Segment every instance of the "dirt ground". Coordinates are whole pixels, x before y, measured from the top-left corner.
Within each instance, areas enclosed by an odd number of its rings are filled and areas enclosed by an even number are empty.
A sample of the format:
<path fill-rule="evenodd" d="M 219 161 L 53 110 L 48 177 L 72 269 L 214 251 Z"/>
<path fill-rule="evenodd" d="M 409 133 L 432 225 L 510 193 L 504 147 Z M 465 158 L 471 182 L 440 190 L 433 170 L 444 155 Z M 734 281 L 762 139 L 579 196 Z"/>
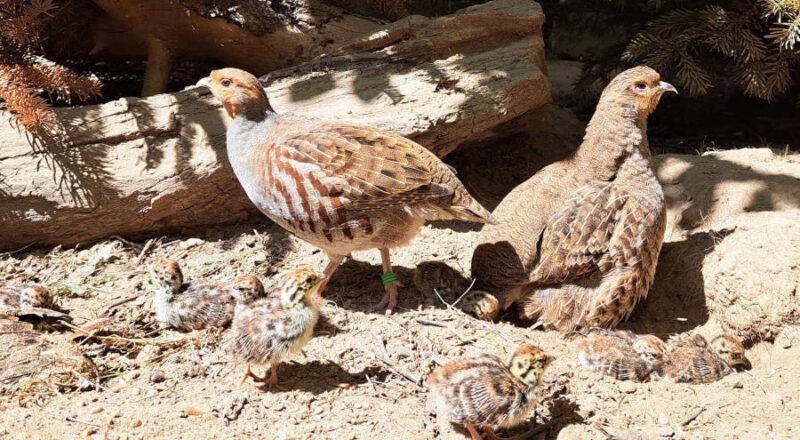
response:
<path fill-rule="evenodd" d="M 467 275 L 479 228 L 462 222 L 428 224 L 412 244 L 393 253 L 394 268 L 405 285 L 400 291 L 400 308 L 389 318 L 370 309 L 383 295 L 378 251 L 355 253 L 329 283 L 322 319 L 303 355 L 280 364 L 279 373 L 284 390 L 268 392 L 248 384 L 238 386 L 242 368 L 226 350 L 228 329 L 220 334 L 161 331 L 155 326 L 146 266 L 166 256 L 180 260 L 187 279 L 230 280 L 243 273 L 255 273 L 268 285 L 282 272 L 301 263 L 324 268 L 324 254 L 265 221 L 260 225 L 240 225 L 134 243 L 117 238 L 75 249 L 25 250 L 0 256 L 0 284 L 37 281 L 49 286 L 58 294 L 58 306 L 72 317 L 72 325 L 93 328 L 87 333 L 49 322 L 23 332 L 11 331 L 26 324 L 0 321 L 0 342 L 9 348 L 0 354 L 0 438 L 216 439 L 223 438 L 300 439 L 313 438 L 359 439 L 438 438 L 436 419 L 425 410 L 425 377 L 438 365 L 461 356 L 491 353 L 507 358 L 520 343 L 534 343 L 558 358 L 549 369 L 545 399 L 527 424 L 503 435 L 521 439 L 733 439 L 800 438 L 800 328 L 787 326 L 771 341 L 750 340 L 747 353 L 753 368 L 708 385 L 618 382 L 579 368 L 573 341 L 558 333 L 526 328 L 508 314 L 497 325 L 478 321 L 449 306 L 461 292 L 417 292 L 412 283 L 414 267 L 424 261 L 441 261 Z M 514 138 L 488 153 L 466 150 L 449 158 L 470 191 L 491 208 L 515 185 L 564 154 L 565 148 L 542 148 L 542 144 L 577 143 L 581 124 L 556 108 L 556 130 L 539 136 Z M 663 276 L 624 328 L 666 336 L 687 330 L 711 337 L 723 327 L 703 303 L 670 290 L 671 280 Z M 683 261 L 680 243 L 667 244 L 663 254 Z M 658 268 L 669 277 L 683 277 L 681 269 Z"/>

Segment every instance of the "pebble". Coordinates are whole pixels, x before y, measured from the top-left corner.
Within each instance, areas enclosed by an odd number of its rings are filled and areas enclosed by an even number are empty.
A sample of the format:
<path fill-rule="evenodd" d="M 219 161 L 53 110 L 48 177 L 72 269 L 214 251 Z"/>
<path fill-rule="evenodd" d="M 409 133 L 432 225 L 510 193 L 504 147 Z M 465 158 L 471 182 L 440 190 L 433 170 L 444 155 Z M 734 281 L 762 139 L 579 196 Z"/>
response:
<path fill-rule="evenodd" d="M 733 386 L 734 389 L 743 389 L 743 385 L 742 382 L 736 382 Z"/>
<path fill-rule="evenodd" d="M 101 412 L 103 412 L 104 408 L 101 406 L 97 406 L 93 408 L 92 407 L 91 413 L 93 414 L 97 414 Z"/>
<path fill-rule="evenodd" d="M 669 424 L 669 420 L 665 413 L 659 413 L 658 418 L 658 424 L 661 425 L 667 425 Z"/>
<path fill-rule="evenodd" d="M 166 376 L 164 372 L 161 370 L 156 369 L 158 370 L 153 370 L 150 375 L 149 380 L 152 383 L 158 383 L 162 382 L 166 380 Z"/>
<path fill-rule="evenodd" d="M 131 428 L 134 429 L 141 427 L 143 423 L 141 419 L 135 419 L 131 424 Z"/>
<path fill-rule="evenodd" d="M 182 250 L 190 249 L 191 248 L 200 245 L 201 245 L 205 242 L 201 239 L 197 238 L 191 238 L 179 243 L 177 247 Z"/>

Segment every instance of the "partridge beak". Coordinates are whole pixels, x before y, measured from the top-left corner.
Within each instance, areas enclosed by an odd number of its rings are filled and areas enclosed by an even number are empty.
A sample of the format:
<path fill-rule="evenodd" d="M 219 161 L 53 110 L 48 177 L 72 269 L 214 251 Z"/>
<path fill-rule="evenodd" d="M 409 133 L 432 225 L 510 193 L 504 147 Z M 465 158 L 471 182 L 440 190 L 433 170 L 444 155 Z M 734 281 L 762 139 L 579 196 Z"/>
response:
<path fill-rule="evenodd" d="M 662 90 L 662 94 L 664 92 L 669 92 L 667 91 L 673 92 L 678 95 L 678 93 L 677 89 L 674 86 L 669 83 L 662 81 L 661 81 L 658 87 Z"/>
<path fill-rule="evenodd" d="M 201 79 L 196 83 L 196 85 L 197 87 L 202 86 L 210 87 L 211 83 L 211 78 L 209 77 L 205 77 Z"/>

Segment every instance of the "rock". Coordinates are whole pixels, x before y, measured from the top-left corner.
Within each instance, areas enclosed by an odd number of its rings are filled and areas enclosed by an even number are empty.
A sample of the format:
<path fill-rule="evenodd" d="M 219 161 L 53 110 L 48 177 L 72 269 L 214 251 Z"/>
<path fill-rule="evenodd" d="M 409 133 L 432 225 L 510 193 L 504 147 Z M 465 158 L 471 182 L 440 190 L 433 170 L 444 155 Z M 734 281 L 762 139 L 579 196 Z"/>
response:
<path fill-rule="evenodd" d="M 624 393 L 631 394 L 636 392 L 638 388 L 636 383 L 629 381 L 622 381 L 619 386 L 619 390 Z"/>
<path fill-rule="evenodd" d="M 153 370 L 150 375 L 149 380 L 152 383 L 157 384 L 155 383 L 160 383 L 166 380 L 166 376 L 164 372 L 161 370 Z"/>

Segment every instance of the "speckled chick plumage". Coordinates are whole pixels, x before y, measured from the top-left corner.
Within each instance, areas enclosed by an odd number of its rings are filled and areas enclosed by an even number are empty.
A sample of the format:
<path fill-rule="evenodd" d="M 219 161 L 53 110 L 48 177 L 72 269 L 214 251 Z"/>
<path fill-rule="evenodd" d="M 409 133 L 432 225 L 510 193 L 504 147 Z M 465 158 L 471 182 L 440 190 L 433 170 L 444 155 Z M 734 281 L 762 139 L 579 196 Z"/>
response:
<path fill-rule="evenodd" d="M 731 373 L 738 368 L 747 368 L 749 364 L 744 346 L 739 338 L 732 334 L 726 333 L 713 338 L 710 345 L 704 337 L 698 334 L 673 339 L 669 341 L 669 348 L 663 368 L 660 372 L 666 379 L 676 382 L 697 383 L 707 383 L 714 382 Z"/>
<path fill-rule="evenodd" d="M 513 427 L 525 421 L 537 404 L 542 386 L 542 377 L 553 358 L 538 347 L 526 344 L 519 347 L 512 356 L 510 362 L 506 363 L 496 356 L 490 355 L 452 361 L 432 372 L 428 378 L 429 397 L 428 406 L 439 418 L 455 423 L 466 425 L 473 437 L 476 435 L 475 427 L 486 429 Z"/>
<path fill-rule="evenodd" d="M 278 362 L 299 352 L 310 340 L 319 316 L 320 305 L 319 297 L 314 294 L 321 282 L 320 274 L 307 266 L 301 266 L 286 273 L 276 288 L 277 291 L 248 305 L 235 317 L 232 327 L 233 332 L 232 351 L 238 359 L 248 364 L 249 375 L 249 364 L 270 364 L 273 370 Z"/>
<path fill-rule="evenodd" d="M 53 305 L 54 297 L 50 290 L 45 286 L 37 284 L 24 284 L 20 285 L 12 285 L 0 287 L 0 310 L 19 310 L 33 308 L 49 308 Z"/>
<path fill-rule="evenodd" d="M 571 157 L 546 167 L 508 194 L 493 213 L 499 221 L 499 225 L 483 227 L 472 261 L 472 274 L 476 279 L 475 290 L 485 290 L 497 298 L 502 309 L 521 302 L 524 317 L 542 322 L 548 327 L 570 332 L 577 327 L 614 327 L 629 316 L 637 302 L 646 295 L 653 281 L 658 255 L 662 245 L 666 221 L 666 209 L 663 190 L 654 173 L 647 138 L 647 117 L 654 110 L 665 91 L 676 91 L 671 85 L 660 80 L 658 73 L 648 67 L 640 66 L 622 72 L 605 88 L 581 145 Z"/>
<path fill-rule="evenodd" d="M 666 355 L 667 347 L 663 340 L 653 335 L 637 335 L 628 331 L 601 330 L 597 329 L 591 334 L 577 341 L 579 363 L 586 369 L 607 375 L 619 380 L 629 380 L 641 382 L 648 380 L 653 370 L 659 368 Z"/>
<path fill-rule="evenodd" d="M 388 249 L 405 245 L 417 234 L 426 220 L 455 219 L 485 223 L 493 221 L 491 214 L 472 198 L 451 169 L 424 147 L 406 138 L 370 127 L 342 123 L 282 117 L 273 110 L 262 86 L 253 75 L 238 69 L 228 68 L 212 71 L 209 78 L 203 80 L 233 120 L 227 131 L 227 149 L 229 160 L 236 176 L 250 199 L 264 214 L 291 233 L 323 250 L 331 262 L 325 274 L 327 280 L 345 256 L 354 251 L 378 248 L 385 252 L 384 263 L 388 264 Z"/>
<path fill-rule="evenodd" d="M 246 275 L 229 284 L 216 282 L 195 282 L 184 285 L 182 269 L 176 260 L 165 259 L 150 268 L 151 281 L 154 289 L 154 303 L 157 321 L 163 326 L 187 331 L 204 329 L 210 327 L 221 328 L 227 326 L 231 321 L 237 308 L 254 299 L 264 295 L 264 288 L 255 276 Z"/>

